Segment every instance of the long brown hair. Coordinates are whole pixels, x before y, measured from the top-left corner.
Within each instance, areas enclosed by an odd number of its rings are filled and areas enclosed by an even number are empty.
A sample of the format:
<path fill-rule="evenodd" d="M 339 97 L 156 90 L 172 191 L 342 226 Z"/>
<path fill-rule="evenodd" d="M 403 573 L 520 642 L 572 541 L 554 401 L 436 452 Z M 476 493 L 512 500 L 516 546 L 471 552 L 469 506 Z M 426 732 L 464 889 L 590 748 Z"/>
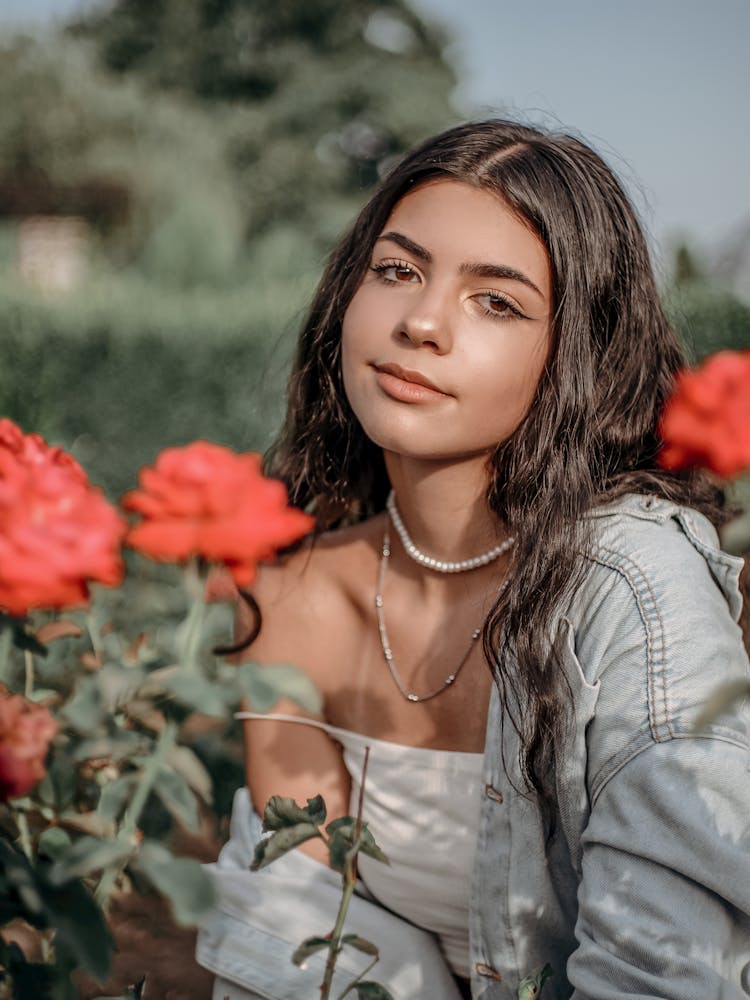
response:
<path fill-rule="evenodd" d="M 551 353 L 529 412 L 512 436 L 498 445 L 491 460 L 488 505 L 516 538 L 509 585 L 498 597 L 484 628 L 483 649 L 511 721 L 520 736 L 520 770 L 529 788 L 537 790 L 545 810 L 553 804 L 554 753 L 570 692 L 553 656 L 550 634 L 556 609 L 582 579 L 593 541 L 586 511 L 629 491 L 653 493 L 692 505 L 716 521 L 722 520 L 723 494 L 702 473 L 675 475 L 657 467 L 657 418 L 685 355 L 662 310 L 643 232 L 622 187 L 600 156 L 574 136 L 544 132 L 503 119 L 462 124 L 427 141 L 396 164 L 331 255 L 302 331 L 291 378 L 286 421 L 268 460 L 268 471 L 286 481 L 292 501 L 313 513 L 320 531 L 382 511 L 389 487 L 381 451 L 365 436 L 345 398 L 339 361 L 343 316 L 368 267 L 373 246 L 396 203 L 416 186 L 436 177 L 452 178 L 498 195 L 532 227 L 546 247 L 551 265 L 554 312 Z"/>

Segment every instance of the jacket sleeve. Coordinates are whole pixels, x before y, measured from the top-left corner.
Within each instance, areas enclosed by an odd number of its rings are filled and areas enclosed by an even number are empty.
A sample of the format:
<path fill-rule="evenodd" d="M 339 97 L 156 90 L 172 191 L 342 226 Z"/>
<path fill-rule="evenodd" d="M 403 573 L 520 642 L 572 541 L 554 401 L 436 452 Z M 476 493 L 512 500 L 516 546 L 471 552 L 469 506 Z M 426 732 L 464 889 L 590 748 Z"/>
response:
<path fill-rule="evenodd" d="M 741 1000 L 750 994 L 750 783 L 748 750 L 719 739 L 684 738 L 653 745 L 623 766 L 601 791 L 582 839 L 582 874 L 576 935 L 579 945 L 567 964 L 574 1000 L 619 1000 L 630 997 L 676 1000 Z"/>
<path fill-rule="evenodd" d="M 673 519 L 661 525 L 640 526 L 604 545 L 598 556 L 604 590 L 590 602 L 591 614 L 578 631 L 575 654 L 587 681 L 598 686 L 596 710 L 586 729 L 586 792 L 588 815 L 580 835 L 580 878 L 575 948 L 566 970 L 575 1000 L 648 1000 L 741 1000 L 750 996 L 750 762 L 747 703 L 738 701 L 699 733 L 694 725 L 708 698 L 724 680 L 748 679 L 748 663 L 735 620 L 737 563 Z"/>

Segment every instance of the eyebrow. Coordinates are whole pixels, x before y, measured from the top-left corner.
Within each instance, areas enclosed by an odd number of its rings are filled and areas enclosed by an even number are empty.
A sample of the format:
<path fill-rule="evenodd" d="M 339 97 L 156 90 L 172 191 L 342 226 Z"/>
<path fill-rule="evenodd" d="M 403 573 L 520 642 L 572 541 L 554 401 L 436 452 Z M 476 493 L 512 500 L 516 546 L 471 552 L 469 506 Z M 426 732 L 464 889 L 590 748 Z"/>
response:
<path fill-rule="evenodd" d="M 460 264 L 459 269 L 460 274 L 478 278 L 497 279 L 507 279 L 521 282 L 537 293 L 540 297 L 544 297 L 537 285 L 524 273 L 507 265 L 473 262 L 469 262 Z M 394 243 L 418 259 L 427 263 L 431 263 L 433 259 L 432 254 L 425 248 L 404 234 L 394 231 L 388 231 L 377 238 L 376 243 L 382 240 L 388 240 Z"/>

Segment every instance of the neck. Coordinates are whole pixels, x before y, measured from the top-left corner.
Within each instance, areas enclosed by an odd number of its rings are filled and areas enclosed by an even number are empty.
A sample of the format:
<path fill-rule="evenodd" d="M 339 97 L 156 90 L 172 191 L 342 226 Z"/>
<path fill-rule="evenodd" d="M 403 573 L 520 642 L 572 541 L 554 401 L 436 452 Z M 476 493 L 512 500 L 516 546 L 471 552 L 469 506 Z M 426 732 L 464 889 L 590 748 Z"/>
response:
<path fill-rule="evenodd" d="M 486 499 L 488 479 L 484 460 L 446 463 L 425 463 L 386 453 L 385 461 L 401 517 L 414 544 L 425 554 L 446 561 L 461 561 L 481 554 L 502 542 L 509 535 L 504 526 L 488 509 Z"/>

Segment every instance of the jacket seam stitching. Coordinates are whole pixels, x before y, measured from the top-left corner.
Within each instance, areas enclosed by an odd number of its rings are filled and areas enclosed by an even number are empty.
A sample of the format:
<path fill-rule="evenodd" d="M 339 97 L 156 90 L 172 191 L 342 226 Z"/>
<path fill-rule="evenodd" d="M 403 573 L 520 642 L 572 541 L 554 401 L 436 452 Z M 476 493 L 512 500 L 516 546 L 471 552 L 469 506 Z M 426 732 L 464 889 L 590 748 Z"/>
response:
<path fill-rule="evenodd" d="M 607 785 L 625 766 L 657 743 L 649 743 L 633 749 L 628 755 L 615 755 L 619 758 L 616 765 L 611 770 L 591 792 L 591 802 L 592 808 Z M 703 740 L 713 740 L 733 745 L 745 751 L 750 753 L 750 741 L 714 732 L 705 734 L 681 733 L 673 735 L 670 740 L 664 740 L 660 743 L 669 743 L 676 740 L 688 739 Z M 615 757 L 610 757 L 607 763 L 611 764 Z"/>
<path fill-rule="evenodd" d="M 590 556 L 593 561 L 613 570 L 625 578 L 630 587 L 637 605 L 646 635 L 646 651 L 649 699 L 649 724 L 654 741 L 661 742 L 666 738 L 660 734 L 661 729 L 665 726 L 669 738 L 673 737 L 668 704 L 665 659 L 664 625 L 653 590 L 648 579 L 640 566 L 623 554 L 602 546 L 598 553 Z M 651 621 L 651 617 L 655 618 L 658 626 L 658 643 L 661 680 L 661 710 L 663 714 L 663 722 L 658 717 L 656 682 L 656 656 L 657 640 Z M 645 598 L 647 598 L 651 608 L 647 608 Z"/>

